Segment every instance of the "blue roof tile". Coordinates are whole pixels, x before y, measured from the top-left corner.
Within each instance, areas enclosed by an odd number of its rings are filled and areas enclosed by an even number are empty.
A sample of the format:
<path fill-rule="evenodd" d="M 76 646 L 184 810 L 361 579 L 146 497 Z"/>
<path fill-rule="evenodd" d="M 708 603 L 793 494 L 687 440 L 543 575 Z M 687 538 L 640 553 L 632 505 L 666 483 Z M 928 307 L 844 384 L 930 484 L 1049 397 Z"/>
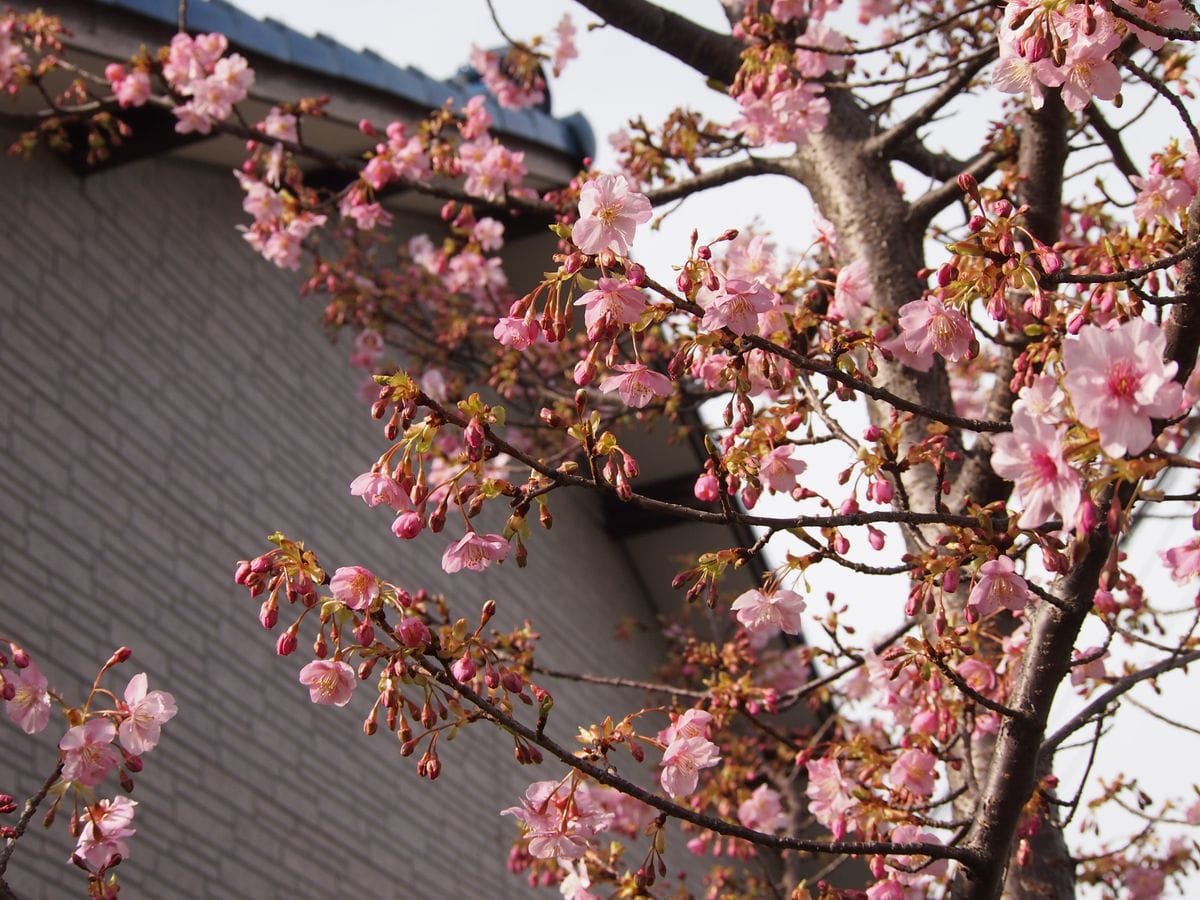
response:
<path fill-rule="evenodd" d="M 483 90 L 481 85 L 464 83 L 460 78 L 450 82 L 438 81 L 413 68 L 397 66 L 370 50 L 355 51 L 325 35 L 307 36 L 274 19 L 260 20 L 221 0 L 193 0 L 188 7 L 188 27 L 198 31 L 220 31 L 234 44 L 250 52 L 322 74 L 372 87 L 425 107 L 436 108 L 452 97 L 458 106 Z M 489 98 L 489 108 L 497 130 L 579 158 L 595 152 L 595 137 L 585 118 L 579 112 L 560 120 L 538 110 L 503 110 Z M 123 9 L 172 25 L 177 20 L 178 0 L 92 0 L 98 3 Z"/>

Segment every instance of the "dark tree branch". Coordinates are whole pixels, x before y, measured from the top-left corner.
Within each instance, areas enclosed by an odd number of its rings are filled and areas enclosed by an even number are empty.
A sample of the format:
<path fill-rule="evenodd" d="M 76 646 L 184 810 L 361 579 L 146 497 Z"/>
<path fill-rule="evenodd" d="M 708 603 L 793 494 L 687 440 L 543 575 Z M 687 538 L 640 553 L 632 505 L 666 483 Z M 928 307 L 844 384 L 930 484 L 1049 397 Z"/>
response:
<path fill-rule="evenodd" d="M 1138 684 L 1170 671 L 1183 667 L 1200 660 L 1200 650 L 1194 650 L 1188 653 L 1173 655 L 1153 665 L 1118 680 L 1109 688 L 1093 700 L 1045 740 L 1040 751 L 1043 758 L 1047 758 L 1053 754 L 1064 741 L 1098 715 L 1104 712 L 1111 704 Z"/>
<path fill-rule="evenodd" d="M 979 156 L 958 170 L 947 174 L 944 183 L 924 194 L 910 205 L 909 220 L 913 227 L 923 230 L 935 216 L 960 198 L 963 193 L 957 182 L 957 175 L 964 173 L 969 174 L 981 182 L 991 175 L 1002 161 L 1008 158 L 1009 154 L 998 151 L 990 151 Z M 899 161 L 905 162 L 905 158 L 897 156 Z"/>
<path fill-rule="evenodd" d="M 1109 150 L 1112 162 L 1127 180 L 1141 174 L 1136 165 L 1129 156 L 1122 142 L 1120 132 L 1107 121 L 1094 102 L 1088 104 L 1084 111 L 1084 115 L 1092 129 L 1100 138 Z"/>
<path fill-rule="evenodd" d="M 962 68 L 945 82 L 932 97 L 906 119 L 868 141 L 864 149 L 865 153 L 888 157 L 894 155 L 896 148 L 915 136 L 918 130 L 933 119 L 943 108 L 965 90 L 977 74 L 994 59 L 997 51 L 994 47 L 978 55 L 964 64 Z"/>
<path fill-rule="evenodd" d="M 679 60 L 701 74 L 724 84 L 731 84 L 740 66 L 741 45 L 731 36 L 712 31 L 685 17 L 643 0 L 579 0 L 580 4 L 602 18 L 607 23 Z"/>
<path fill-rule="evenodd" d="M 646 193 L 647 197 L 653 205 L 665 204 L 711 188 L 727 185 L 748 177 L 767 174 L 785 175 L 794 177 L 794 171 L 784 160 L 770 159 L 749 156 L 740 160 Z"/>
<path fill-rule="evenodd" d="M 597 765 L 582 758 L 545 735 L 526 726 L 465 684 L 454 679 L 447 663 L 433 658 L 428 661 L 440 663 L 442 671 L 430 673 L 507 730 L 538 746 L 572 768 L 600 783 L 616 789 L 672 817 L 687 821 L 713 832 L 779 850 L 856 855 L 917 855 L 940 859 L 952 859 L 965 863 L 973 862 L 976 854 L 961 847 L 938 844 L 840 841 L 822 842 L 767 834 L 705 814 L 673 802 L 658 794 L 648 791 L 618 775 L 613 767 Z"/>

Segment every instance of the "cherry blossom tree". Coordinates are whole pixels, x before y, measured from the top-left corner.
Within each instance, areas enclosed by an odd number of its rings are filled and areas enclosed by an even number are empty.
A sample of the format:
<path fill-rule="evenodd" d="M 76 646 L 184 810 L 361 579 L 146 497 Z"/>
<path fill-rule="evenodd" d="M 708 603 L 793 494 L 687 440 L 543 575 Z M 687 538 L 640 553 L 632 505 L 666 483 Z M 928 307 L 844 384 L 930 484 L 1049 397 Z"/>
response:
<path fill-rule="evenodd" d="M 549 736 L 555 678 L 629 685 L 602 672 L 546 672 L 528 630 L 492 630 L 493 600 L 476 610 L 344 560 L 329 569 L 297 538 L 277 534 L 235 569 L 283 657 L 313 649 L 298 678 L 314 703 L 344 706 L 356 690 L 375 697 L 362 728 L 393 733 L 429 780 L 441 773 L 440 734 L 491 724 L 523 764 L 543 764 L 514 806 L 513 869 L 572 898 L 669 895 L 662 853 L 679 820 L 693 851 L 714 856 L 711 896 L 839 896 L 826 879 L 847 858 L 868 862 L 867 897 L 1073 896 L 1080 884 L 1147 898 L 1198 865 L 1196 843 L 1166 838 L 1163 826 L 1200 823 L 1195 787 L 1151 798 L 1134 783 L 1060 782 L 1055 755 L 1079 742 L 1093 755 L 1122 699 L 1143 681 L 1175 687 L 1200 655 L 1200 537 L 1162 546 L 1161 561 L 1178 589 L 1148 596 L 1124 550 L 1165 509 L 1198 519 L 1194 436 L 1200 318 L 1200 139 L 1190 115 L 1189 43 L 1200 38 L 1195 9 L 1177 0 L 976 3 L 917 0 L 725 0 L 729 29 L 717 32 L 644 0 L 580 0 L 580 15 L 659 48 L 737 100 L 739 117 L 716 123 L 683 106 L 657 125 L 635 119 L 617 141 L 621 164 L 540 193 L 525 185 L 524 158 L 495 139 L 482 97 L 414 123 L 360 123 L 371 146 L 361 158 L 335 156 L 303 140 L 303 121 L 324 114 L 321 99 L 298 99 L 251 123 L 235 112 L 253 85 L 253 67 L 219 35 L 180 32 L 167 48 L 86 73 L 60 59 L 58 22 L 42 14 L 0 17 L 0 88 L 42 92 L 50 109 L 17 149 L 67 140 L 67 125 L 86 126 L 97 157 L 125 134 L 121 110 L 152 103 L 171 111 L 181 133 L 221 130 L 248 141 L 241 170 L 248 250 L 306 276 L 304 293 L 323 302 L 326 323 L 355 333 L 354 363 L 368 370 L 382 450 L 349 488 L 370 507 L 389 507 L 397 540 L 435 542 L 447 574 L 524 564 L 562 491 L 589 491 L 692 522 L 756 528 L 752 546 L 729 546 L 721 528 L 674 581 L 687 603 L 716 610 L 714 634 L 684 613 L 664 630 L 673 652 L 646 708 L 619 721 L 580 722 L 571 747 Z M 53 706 L 66 712 L 59 767 L 6 836 L 0 871 L 45 795 L 85 797 L 116 768 L 129 777 L 175 707 L 135 675 L 121 700 L 96 684 L 81 707 L 52 692 L 14 638 L 0 668 L 9 719 L 31 734 L 47 727 Z M 637 260 L 639 233 L 675 200 L 767 174 L 791 178 L 809 191 L 819 215 L 808 252 L 786 256 L 770 236 L 744 222 L 698 222 L 690 243 L 661 271 Z M 577 50 L 570 20 L 472 60 L 497 103 L 530 106 Z M 869 645 L 810 592 L 809 571 L 819 564 L 908 585 L 904 627 Z M 693 504 L 668 503 L 639 491 L 639 465 L 621 435 L 659 421 L 704 434 Z M 116 891 L 110 870 L 127 855 L 134 805 L 120 796 L 78 806 L 70 821 L 95 895 Z M 1084 856 L 1069 845 L 1065 824 L 1108 803 L 1133 808 L 1146 827 L 1124 845 Z M 498 261 L 507 222 L 543 222 L 558 241 L 538 283 L 515 283 Z M 392 239 L 386 198 L 401 189 L 441 198 L 445 234 Z M 964 102 L 991 104 L 992 131 L 966 158 L 937 149 L 945 112 Z M 759 588 L 732 595 L 723 580 L 770 544 L 776 555 Z M 1162 108 L 1178 123 L 1158 147 L 1130 145 L 1141 118 Z M 819 443 L 843 454 L 840 474 L 822 479 L 804 457 Z M 1051 705 L 1068 680 L 1078 694 L 1073 713 L 1052 729 Z M 343 174 L 340 185 L 305 183 L 304 159 Z M 1097 188 L 1073 188 L 1078 160 L 1104 167 Z M 795 645 L 802 627 L 827 633 L 830 648 Z M 904 541 L 899 564 L 880 562 L 887 541 Z M 870 419 L 850 427 L 844 411 L 856 403 Z M 66 69 L 70 87 L 52 94 L 51 73 Z M 1082 646 L 1084 625 L 1105 635 L 1100 645 Z"/>

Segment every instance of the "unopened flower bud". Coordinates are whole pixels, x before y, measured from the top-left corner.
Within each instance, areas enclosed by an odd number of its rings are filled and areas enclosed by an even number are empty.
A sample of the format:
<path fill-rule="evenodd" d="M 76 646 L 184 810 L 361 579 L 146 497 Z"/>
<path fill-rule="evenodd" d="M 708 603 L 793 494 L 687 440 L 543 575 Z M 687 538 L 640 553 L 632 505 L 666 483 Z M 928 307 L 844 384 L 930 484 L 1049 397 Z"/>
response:
<path fill-rule="evenodd" d="M 397 637 L 404 646 L 415 649 L 424 647 L 430 643 L 432 636 L 428 628 L 422 620 L 414 616 L 403 618 L 396 627 L 395 632 Z"/>
<path fill-rule="evenodd" d="M 505 690 L 514 693 L 519 693 L 523 690 L 524 682 L 519 673 L 506 669 L 502 669 L 500 675 L 500 681 Z"/>
<path fill-rule="evenodd" d="M 122 663 L 128 660 L 132 655 L 132 651 L 129 647 L 123 646 L 116 650 L 105 664 L 105 669 Z"/>
<path fill-rule="evenodd" d="M 978 233 L 986 226 L 987 222 L 983 215 L 976 214 L 971 217 L 968 223 L 969 230 L 973 233 Z"/>
<path fill-rule="evenodd" d="M 277 640 L 276 649 L 277 656 L 288 656 L 296 650 L 298 645 L 297 632 L 294 625 L 282 633 Z"/>
<path fill-rule="evenodd" d="M 398 538 L 404 540 L 410 540 L 416 537 L 423 530 L 424 522 L 421 516 L 417 512 L 410 510 L 399 514 L 391 526 L 392 533 Z"/>
<path fill-rule="evenodd" d="M 694 494 L 698 500 L 708 503 L 716 501 L 719 496 L 719 482 L 716 476 L 711 473 L 703 473 L 698 478 L 694 487 Z"/>
<path fill-rule="evenodd" d="M 11 813 L 18 807 L 15 799 L 12 795 L 6 794 L 0 794 L 0 815 Z"/>
<path fill-rule="evenodd" d="M 959 569 L 956 567 L 947 570 L 943 573 L 942 580 L 942 589 L 946 592 L 952 594 L 957 591 L 959 582 Z"/>
<path fill-rule="evenodd" d="M 451 671 L 455 679 L 461 682 L 469 682 L 474 678 L 478 671 L 477 663 L 469 656 L 463 656 L 454 662 L 451 667 Z"/>
<path fill-rule="evenodd" d="M 647 274 L 645 269 L 642 265 L 634 263 L 626 268 L 626 277 L 629 283 L 635 287 L 640 287 L 645 283 Z"/>

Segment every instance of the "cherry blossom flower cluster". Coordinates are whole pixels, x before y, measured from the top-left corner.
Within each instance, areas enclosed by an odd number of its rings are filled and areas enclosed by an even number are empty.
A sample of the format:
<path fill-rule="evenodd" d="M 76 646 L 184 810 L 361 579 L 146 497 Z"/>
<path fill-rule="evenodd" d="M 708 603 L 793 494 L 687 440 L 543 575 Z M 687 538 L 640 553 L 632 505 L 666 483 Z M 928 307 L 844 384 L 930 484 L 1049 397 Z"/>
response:
<path fill-rule="evenodd" d="M 59 766 L 47 786 L 61 799 L 69 792 L 84 803 L 72 818 L 72 833 L 78 836 L 70 861 L 88 873 L 89 890 L 102 891 L 105 897 L 116 896 L 120 886 L 112 869 L 131 854 L 128 841 L 136 832 L 131 825 L 137 803 L 124 796 L 96 800 L 95 791 L 116 771 L 123 790 L 133 790 L 133 776 L 142 771 L 142 757 L 158 746 L 164 725 L 178 713 L 174 697 L 163 690 L 150 690 L 146 672 L 129 678 L 121 698 L 99 685 L 106 672 L 131 658 L 131 650 L 122 647 L 103 665 L 84 704 L 70 707 L 54 689 L 28 653 L 15 643 L 8 642 L 10 654 L 0 653 L 0 692 L 8 719 L 29 736 L 48 729 L 54 709 L 61 709 L 68 727 L 58 742 Z M 0 798 L 0 815 L 16 809 L 11 797 Z M 0 826 L 0 835 L 14 841 L 21 835 L 10 826 Z M 109 709 L 101 706 L 107 699 L 113 703 Z"/>
<path fill-rule="evenodd" d="M 254 74 L 245 58 L 235 53 L 226 56 L 228 41 L 222 34 L 205 34 L 194 37 L 181 33 L 172 38 L 168 57 L 162 68 L 163 76 L 173 91 L 188 99 L 171 110 L 177 119 L 176 130 L 181 133 L 208 134 L 215 123 L 225 120 L 231 115 L 234 105 L 244 100 L 254 81 Z M 119 99 L 124 93 L 129 105 L 139 105 L 148 99 L 143 74 L 136 72 L 128 76 L 122 71 L 112 70 L 113 88 Z"/>
<path fill-rule="evenodd" d="M 999 44 L 1000 59 L 993 73 L 993 85 L 1003 92 L 1027 95 L 1035 108 L 1042 107 L 1046 88 L 1059 88 L 1065 107 L 1077 113 L 1095 99 L 1113 101 L 1121 90 L 1121 77 L 1112 57 L 1126 33 L 1132 33 L 1147 47 L 1158 50 L 1165 42 L 1161 36 L 1118 19 L 1106 9 L 1084 4 L 1069 4 L 1065 6 L 1041 6 L 1020 0 L 1007 3 Z M 1127 4 L 1127 8 L 1151 24 L 1169 28 L 1187 28 L 1192 20 L 1176 0 L 1162 0 L 1141 5 Z"/>

